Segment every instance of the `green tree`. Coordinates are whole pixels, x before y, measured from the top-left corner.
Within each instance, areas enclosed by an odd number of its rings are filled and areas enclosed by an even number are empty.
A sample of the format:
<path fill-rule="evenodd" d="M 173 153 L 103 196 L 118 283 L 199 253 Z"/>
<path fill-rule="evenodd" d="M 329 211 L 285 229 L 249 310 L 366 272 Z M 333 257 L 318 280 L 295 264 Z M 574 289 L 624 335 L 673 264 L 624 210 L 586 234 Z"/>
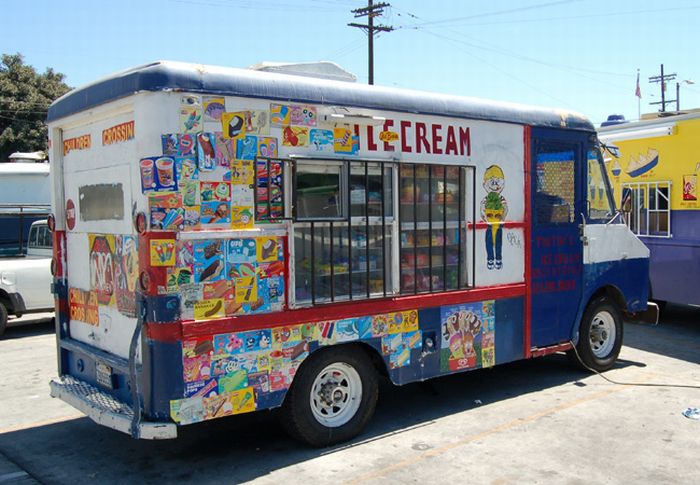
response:
<path fill-rule="evenodd" d="M 38 74 L 34 67 L 24 64 L 23 56 L 18 53 L 13 55 L 3 54 L 0 63 L 0 162 L 7 161 L 10 154 L 16 151 L 28 152 L 42 150 L 46 151 L 48 142 L 46 120 L 48 105 L 70 89 L 63 81 L 65 76 L 48 67 L 43 74 Z"/>

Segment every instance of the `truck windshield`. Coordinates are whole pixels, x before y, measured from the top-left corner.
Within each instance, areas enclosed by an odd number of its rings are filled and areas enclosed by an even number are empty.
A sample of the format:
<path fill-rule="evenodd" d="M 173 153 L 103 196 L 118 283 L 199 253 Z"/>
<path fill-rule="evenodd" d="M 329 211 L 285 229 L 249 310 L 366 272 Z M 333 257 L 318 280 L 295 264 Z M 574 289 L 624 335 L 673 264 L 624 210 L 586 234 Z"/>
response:
<path fill-rule="evenodd" d="M 600 149 L 596 147 L 588 150 L 587 157 L 588 172 L 587 181 L 587 197 L 588 219 L 595 221 L 609 221 L 615 214 L 615 207 L 611 189 L 604 161 Z"/>

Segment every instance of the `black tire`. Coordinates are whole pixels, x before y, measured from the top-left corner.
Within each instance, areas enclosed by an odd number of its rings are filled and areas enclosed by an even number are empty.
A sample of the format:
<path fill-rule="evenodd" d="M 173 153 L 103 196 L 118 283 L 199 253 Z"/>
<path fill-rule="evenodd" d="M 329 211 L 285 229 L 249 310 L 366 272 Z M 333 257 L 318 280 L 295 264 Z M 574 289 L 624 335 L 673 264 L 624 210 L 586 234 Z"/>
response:
<path fill-rule="evenodd" d="M 5 332 L 7 327 L 8 317 L 8 311 L 3 302 L 0 302 L 0 336 L 2 336 Z"/>
<path fill-rule="evenodd" d="M 363 430 L 375 411 L 378 395 L 378 383 L 377 374 L 368 355 L 359 346 L 339 346 L 320 350 L 311 355 L 300 367 L 286 396 L 280 417 L 282 425 L 291 436 L 314 447 L 324 447 L 348 440 L 356 436 Z M 361 389 L 358 406 L 351 395 Z M 316 382 L 319 392 L 311 396 Z M 343 417 L 332 416 L 336 409 L 342 409 L 337 415 Z M 323 406 L 330 408 L 330 412 L 324 411 Z M 333 378 L 340 379 L 334 383 Z M 331 401 L 338 403 L 335 407 Z M 322 422 L 325 416 L 327 422 Z M 336 370 L 329 370 L 332 366 Z"/>
<path fill-rule="evenodd" d="M 595 299 L 590 302 L 585 312 L 580 325 L 578 342 L 575 353 L 573 349 L 567 352 L 571 360 L 576 362 L 582 367 L 600 372 L 608 370 L 613 366 L 620 352 L 623 340 L 623 324 L 620 310 L 615 302 L 607 297 L 603 296 Z"/>

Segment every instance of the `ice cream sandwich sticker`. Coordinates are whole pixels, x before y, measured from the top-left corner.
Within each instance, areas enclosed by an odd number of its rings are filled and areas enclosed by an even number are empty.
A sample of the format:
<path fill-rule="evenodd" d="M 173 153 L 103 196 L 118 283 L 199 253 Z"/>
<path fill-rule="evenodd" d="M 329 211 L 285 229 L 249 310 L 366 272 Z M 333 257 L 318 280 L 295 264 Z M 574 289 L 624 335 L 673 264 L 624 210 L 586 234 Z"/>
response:
<path fill-rule="evenodd" d="M 217 318 L 221 318 L 225 316 L 224 307 L 224 301 L 221 297 L 216 299 L 204 300 L 195 302 L 194 307 L 194 320 L 205 320 Z"/>
<path fill-rule="evenodd" d="M 263 263 L 272 262 L 281 260 L 281 245 L 277 237 L 260 237 L 256 239 L 257 247 L 257 261 Z"/>
<path fill-rule="evenodd" d="M 209 241 L 195 241 L 193 245 L 194 253 L 194 278 L 196 283 L 215 281 L 223 278 L 224 274 L 224 264 L 223 241 L 219 240 Z"/>
<path fill-rule="evenodd" d="M 243 137 L 246 133 L 246 112 L 224 112 L 221 116 L 222 133 L 225 138 L 236 139 Z"/>

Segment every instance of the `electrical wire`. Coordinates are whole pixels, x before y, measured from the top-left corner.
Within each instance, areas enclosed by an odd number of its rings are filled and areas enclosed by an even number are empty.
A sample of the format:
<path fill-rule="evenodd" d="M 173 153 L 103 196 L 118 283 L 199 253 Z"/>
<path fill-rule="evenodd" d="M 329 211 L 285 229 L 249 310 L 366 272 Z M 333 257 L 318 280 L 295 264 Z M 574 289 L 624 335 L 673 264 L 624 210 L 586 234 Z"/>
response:
<path fill-rule="evenodd" d="M 625 386 L 648 387 L 662 387 L 679 388 L 700 389 L 700 386 L 696 385 L 677 384 L 655 383 L 624 382 L 614 380 L 607 377 L 603 374 L 595 369 L 589 366 L 583 361 L 578 352 L 576 345 L 574 345 L 573 341 L 569 341 L 576 357 L 581 366 L 590 371 L 593 372 L 605 380 L 613 384 Z"/>
<path fill-rule="evenodd" d="M 539 88 L 516 76 L 507 70 L 499 68 L 499 67 L 476 55 L 472 52 L 467 51 L 463 48 L 459 46 L 455 46 L 461 51 L 504 75 L 522 84 L 530 89 L 543 95 L 559 103 L 572 109 L 575 109 L 570 103 L 565 100 L 555 97 L 548 92 Z M 428 30 L 421 30 L 421 32 L 452 42 L 453 44 L 459 42 L 446 36 L 432 32 Z"/>
<path fill-rule="evenodd" d="M 583 0 L 559 0 L 556 1 L 520 7 L 504 10 L 483 13 L 462 17 L 433 21 L 429 21 L 419 24 L 423 26 L 428 25 L 439 25 L 477 18 L 507 14 L 531 10 L 543 8 L 563 4 L 578 2 Z"/>
<path fill-rule="evenodd" d="M 562 20 L 575 20 L 593 18 L 633 15 L 652 13 L 665 13 L 673 11 L 693 10 L 700 9 L 700 6 L 693 6 L 689 7 L 682 7 L 640 10 L 634 10 L 617 12 L 597 13 L 568 16 L 552 17 L 546 17 L 529 19 L 509 20 L 496 21 L 480 23 L 471 23 L 455 24 L 453 25 L 474 26 L 485 26 L 503 24 L 533 23 L 540 22 L 550 22 Z"/>

